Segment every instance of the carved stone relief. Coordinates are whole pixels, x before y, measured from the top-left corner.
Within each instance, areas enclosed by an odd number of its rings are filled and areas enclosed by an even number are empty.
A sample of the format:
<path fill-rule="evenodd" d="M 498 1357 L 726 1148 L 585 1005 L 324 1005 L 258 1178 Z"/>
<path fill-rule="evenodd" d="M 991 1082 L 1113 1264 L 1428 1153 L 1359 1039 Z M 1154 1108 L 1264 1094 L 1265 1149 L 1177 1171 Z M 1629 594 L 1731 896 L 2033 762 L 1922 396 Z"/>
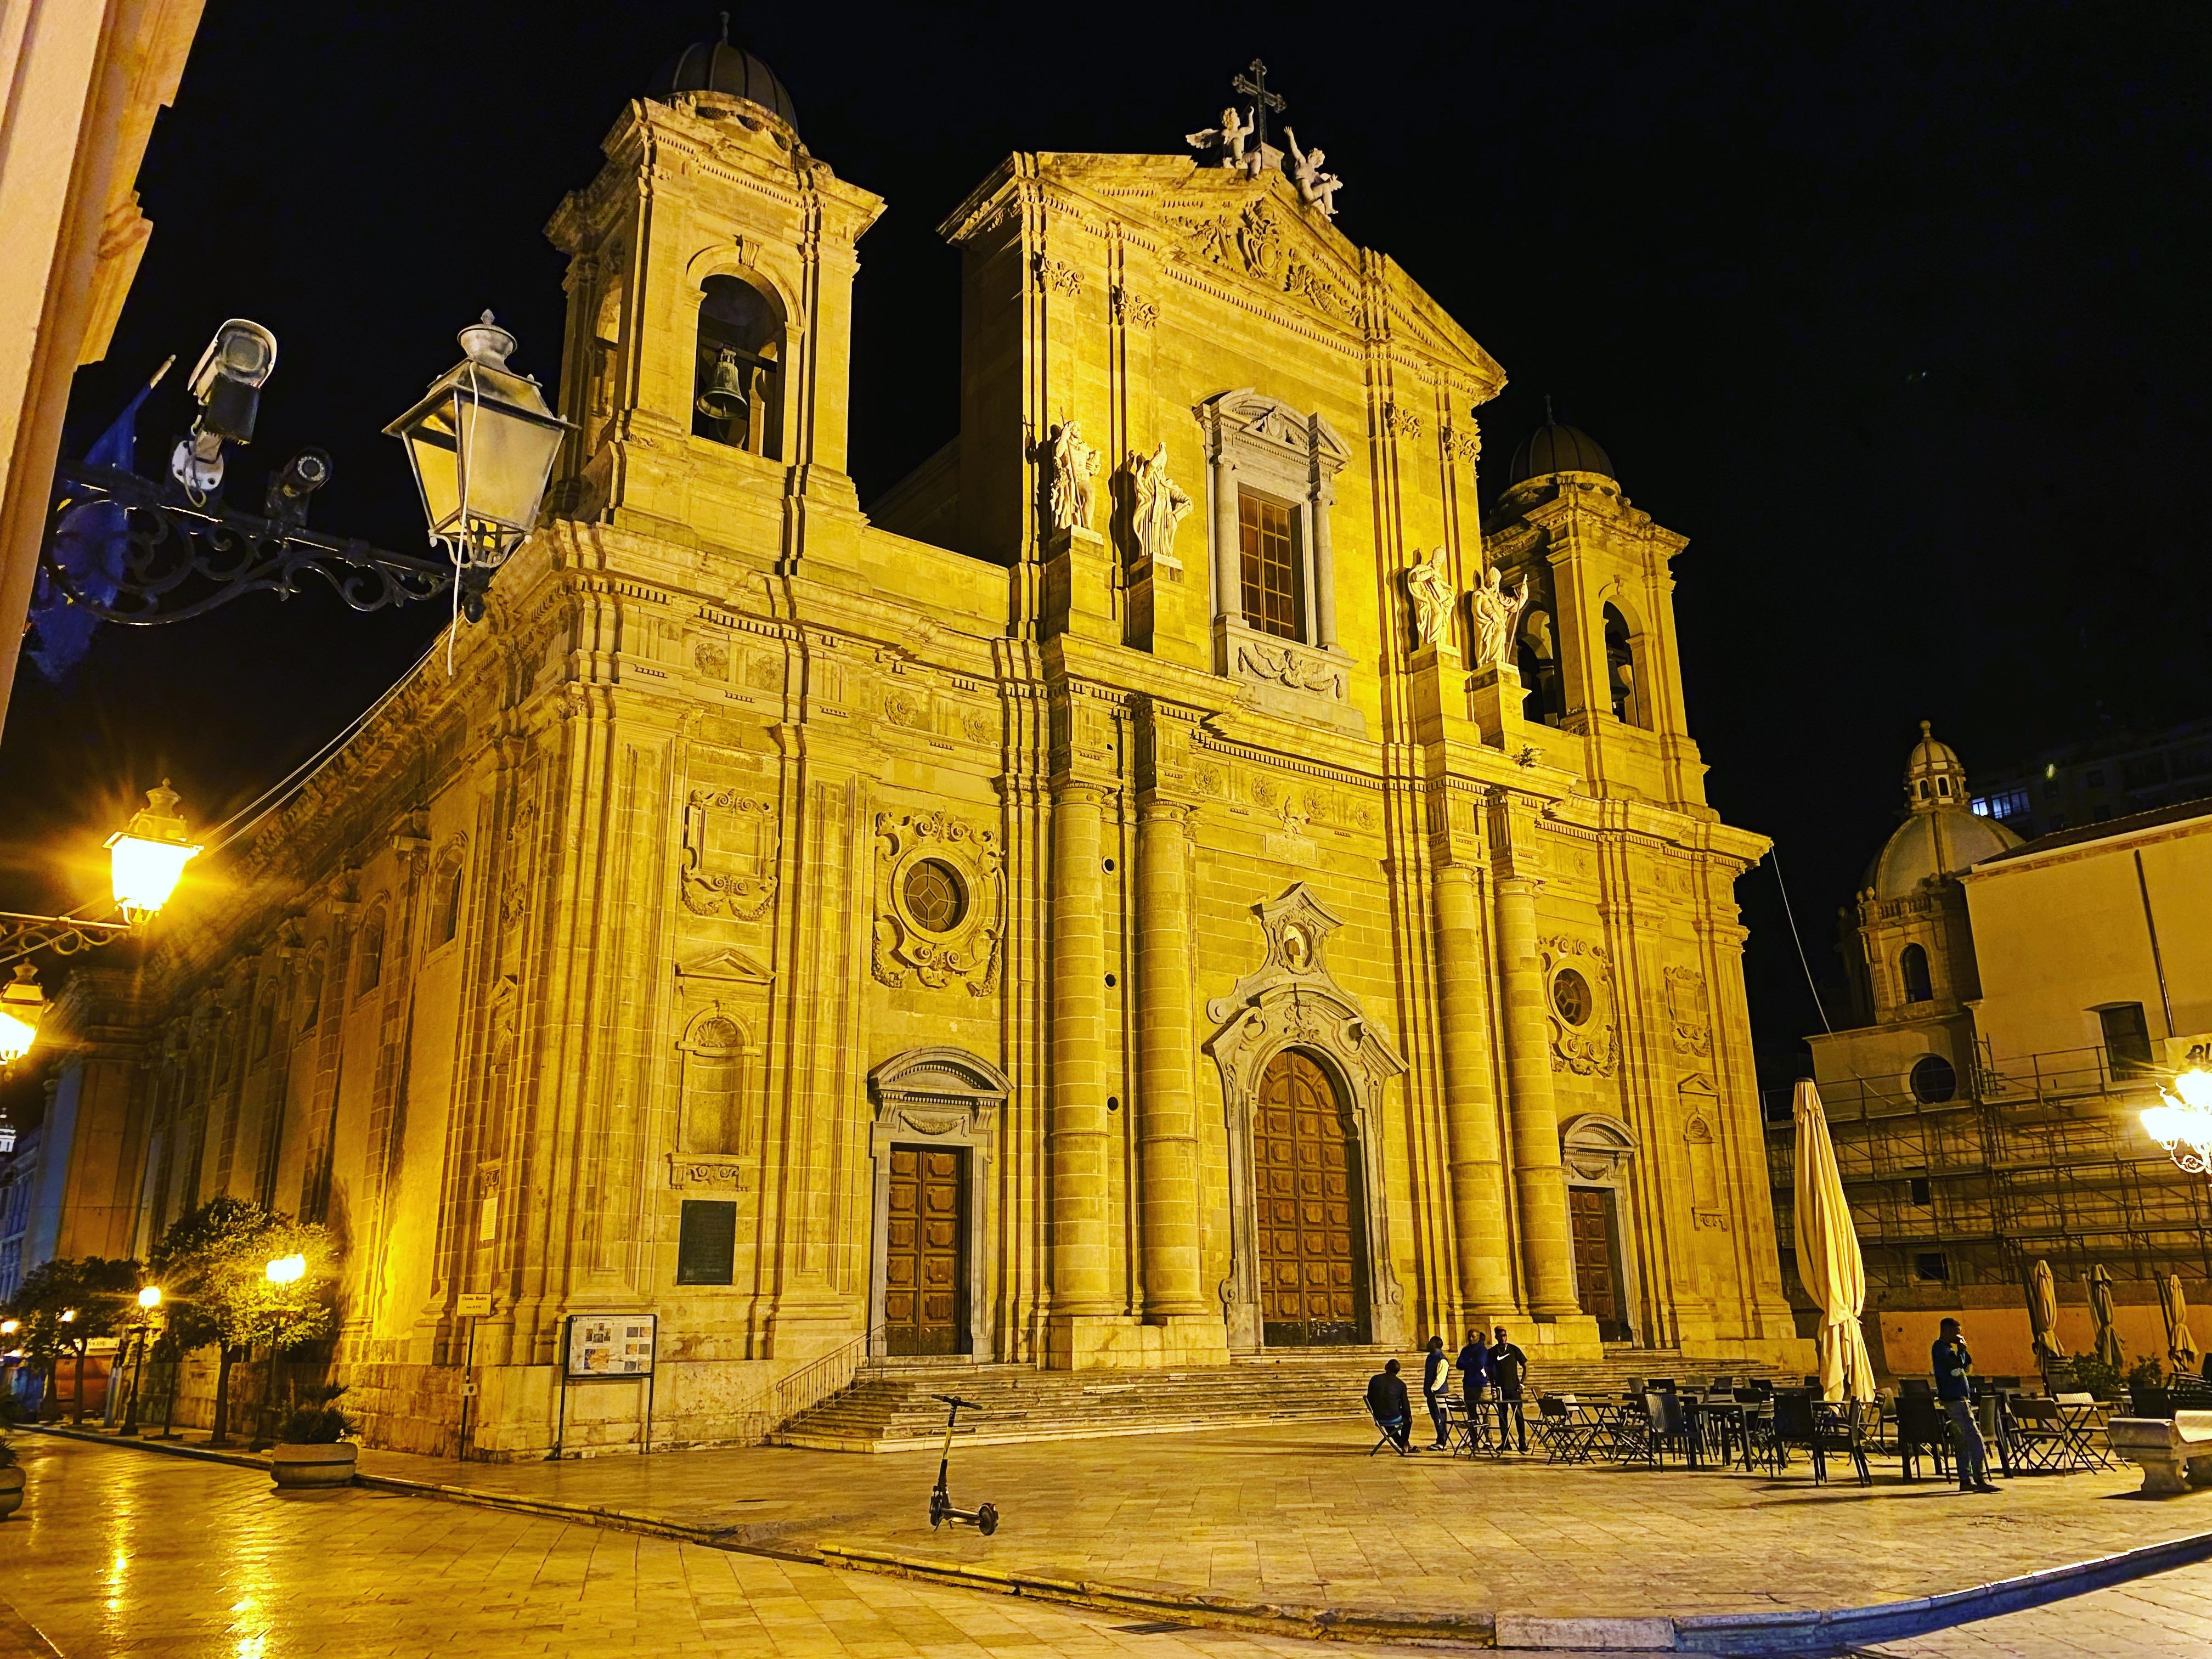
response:
<path fill-rule="evenodd" d="M 1711 1053 L 1711 1018 L 1707 990 L 1704 979 L 1693 967 L 1669 966 L 1664 971 L 1665 993 L 1674 1046 L 1680 1052 L 1702 1057 Z"/>
<path fill-rule="evenodd" d="M 1356 310 L 1343 289 L 1301 257 L 1291 245 L 1283 220 L 1267 202 L 1254 199 L 1234 216 L 1214 218 L 1174 217 L 1184 237 L 1184 252 L 1190 256 L 1237 270 L 1270 288 L 1295 297 L 1330 318 L 1352 321 Z"/>
<path fill-rule="evenodd" d="M 1721 1152 L 1717 1135 L 1719 1101 L 1712 1082 L 1699 1074 L 1682 1079 L 1677 1091 L 1690 1176 L 1690 1200 L 1693 1224 L 1700 1229 L 1729 1231 L 1729 1222 L 1721 1185 Z"/>
<path fill-rule="evenodd" d="M 1004 853 L 999 832 L 939 811 L 906 815 L 884 811 L 876 817 L 878 913 L 873 930 L 872 969 L 878 982 L 902 988 L 909 974 L 930 989 L 961 984 L 975 998 L 990 996 L 998 988 L 1004 929 Z"/>
<path fill-rule="evenodd" d="M 695 915 L 748 921 L 758 919 L 774 900 L 777 887 L 776 863 L 780 838 L 777 805 L 771 800 L 726 790 L 693 789 L 684 808 L 679 890 L 684 907 Z"/>
<path fill-rule="evenodd" d="M 1547 988 L 1547 1016 L 1552 1033 L 1553 1068 L 1581 1075 L 1613 1076 L 1618 1058 L 1610 957 L 1604 945 L 1560 934 L 1539 940 Z"/>

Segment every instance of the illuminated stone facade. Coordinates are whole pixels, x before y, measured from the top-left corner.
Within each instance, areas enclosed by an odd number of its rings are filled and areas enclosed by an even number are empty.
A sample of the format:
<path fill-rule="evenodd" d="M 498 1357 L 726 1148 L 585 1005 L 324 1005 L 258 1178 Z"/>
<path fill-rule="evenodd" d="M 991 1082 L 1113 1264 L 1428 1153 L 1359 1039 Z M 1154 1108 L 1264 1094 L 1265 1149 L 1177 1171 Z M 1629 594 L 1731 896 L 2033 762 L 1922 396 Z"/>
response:
<path fill-rule="evenodd" d="M 1503 370 L 1389 258 L 1349 243 L 1288 179 L 1159 155 L 1013 155 L 945 222 L 964 261 L 961 436 L 864 515 L 844 468 L 854 246 L 882 204 L 805 152 L 770 107 L 707 89 L 631 104 L 606 140 L 606 167 L 550 223 L 571 264 L 560 404 L 578 426 L 545 524 L 501 574 L 447 679 L 441 653 L 208 890 L 182 900 L 161 958 L 144 1227 L 217 1189 L 262 1194 L 336 1227 L 349 1249 L 339 1367 L 385 1443 L 451 1446 L 475 1296 L 473 1445 L 493 1455 L 629 1444 L 641 1436 L 641 1390 L 556 1383 L 564 1316 L 655 1312 L 654 1444 L 757 1433 L 782 1378 L 854 1346 L 1062 1367 L 1190 1366 L 1285 1342 L 1407 1344 L 1495 1316 L 1530 1348 L 1595 1358 L 1606 1335 L 1697 1358 L 1794 1359 L 1764 1170 L 1732 884 L 1765 847 L 1707 807 L 1677 670 L 1668 562 L 1684 543 L 1632 507 L 1587 439 L 1547 428 L 1487 521 L 1477 507 L 1478 408 L 1503 386 Z M 1524 603 L 1486 668 L 1462 597 L 1494 563 Z"/>

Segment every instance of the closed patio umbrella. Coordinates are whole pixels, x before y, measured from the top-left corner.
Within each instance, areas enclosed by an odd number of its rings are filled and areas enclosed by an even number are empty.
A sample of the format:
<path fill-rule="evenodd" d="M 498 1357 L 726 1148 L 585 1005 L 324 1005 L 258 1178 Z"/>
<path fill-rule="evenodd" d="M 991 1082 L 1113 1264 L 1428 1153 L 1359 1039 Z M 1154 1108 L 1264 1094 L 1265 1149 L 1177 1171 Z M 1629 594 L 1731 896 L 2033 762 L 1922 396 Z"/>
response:
<path fill-rule="evenodd" d="M 2099 1361 L 2117 1370 L 2124 1368 L 2124 1352 L 2115 1326 L 2116 1314 L 2111 1275 L 2107 1267 L 2100 1262 L 2087 1277 L 2088 1300 L 2095 1322 L 2094 1354 Z"/>
<path fill-rule="evenodd" d="M 2057 1336 L 2057 1308 L 2054 1279 L 2047 1261 L 2039 1260 L 2034 1263 L 2027 1286 L 2028 1310 L 2031 1321 L 2033 1348 L 2039 1361 L 2064 1360 L 2067 1356 Z"/>
<path fill-rule="evenodd" d="M 1798 1081 L 1792 1106 L 1796 1128 L 1795 1189 L 1795 1233 L 1799 1277 L 1821 1312 L 1817 1351 L 1824 1396 L 1832 1402 L 1847 1396 L 1864 1402 L 1875 1398 L 1875 1385 L 1860 1322 L 1865 1297 L 1864 1267 L 1823 1109 L 1812 1080 Z"/>
<path fill-rule="evenodd" d="M 2182 1281 L 2179 1274 L 2173 1274 L 2160 1282 L 2160 1297 L 2168 1337 L 2168 1356 L 2177 1371 L 2195 1372 L 2201 1355 L 2188 1324 L 2188 1310 Z"/>

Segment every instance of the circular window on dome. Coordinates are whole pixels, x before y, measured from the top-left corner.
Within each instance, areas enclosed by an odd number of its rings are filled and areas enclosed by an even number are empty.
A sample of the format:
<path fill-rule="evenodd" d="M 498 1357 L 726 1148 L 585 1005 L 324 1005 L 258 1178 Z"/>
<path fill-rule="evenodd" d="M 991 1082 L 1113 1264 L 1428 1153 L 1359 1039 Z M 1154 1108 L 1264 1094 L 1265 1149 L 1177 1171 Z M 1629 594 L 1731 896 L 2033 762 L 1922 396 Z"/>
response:
<path fill-rule="evenodd" d="M 954 867 L 940 860 L 922 860 L 910 867 L 903 879 L 902 894 L 907 909 L 919 927 L 933 933 L 946 933 L 957 927 L 967 913 L 968 902 L 964 884 Z"/>
<path fill-rule="evenodd" d="M 1592 1011 L 1594 998 L 1589 982 L 1577 969 L 1567 968 L 1560 970 L 1552 981 L 1552 996 L 1554 1007 L 1560 1018 L 1568 1024 L 1579 1027 L 1587 1022 Z"/>
<path fill-rule="evenodd" d="M 1910 1085 L 1916 1101 L 1924 1104 L 1942 1103 L 1954 1099 L 1956 1092 L 1956 1073 L 1951 1063 L 1938 1055 L 1925 1055 L 1913 1066 L 1910 1073 Z"/>

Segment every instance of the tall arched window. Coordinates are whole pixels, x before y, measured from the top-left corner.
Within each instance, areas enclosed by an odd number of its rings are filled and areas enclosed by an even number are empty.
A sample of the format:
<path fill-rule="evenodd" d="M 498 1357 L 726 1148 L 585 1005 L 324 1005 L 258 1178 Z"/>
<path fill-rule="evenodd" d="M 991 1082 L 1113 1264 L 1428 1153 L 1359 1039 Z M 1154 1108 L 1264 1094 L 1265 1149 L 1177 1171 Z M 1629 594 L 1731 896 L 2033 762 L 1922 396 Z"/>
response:
<path fill-rule="evenodd" d="M 457 851 L 449 854 L 439 866 L 434 893 L 432 947 L 452 941 L 458 936 L 462 915 L 465 866 L 461 854 Z"/>
<path fill-rule="evenodd" d="M 380 902 L 371 910 L 363 924 L 356 952 L 356 995 L 362 995 L 377 988 L 380 983 L 386 939 L 386 914 Z"/>
<path fill-rule="evenodd" d="M 1614 604 L 1607 603 L 1602 610 L 1608 690 L 1613 714 L 1624 723 L 1648 728 L 1651 723 L 1636 638 L 1625 615 Z"/>
<path fill-rule="evenodd" d="M 1516 661 L 1524 688 L 1523 719 L 1530 722 L 1559 726 L 1565 711 L 1553 621 L 1549 611 L 1533 605 L 1522 617 Z"/>
<path fill-rule="evenodd" d="M 1913 943 L 1905 946 L 1899 957 L 1899 969 L 1905 1000 L 1909 1002 L 1921 1002 L 1933 1000 L 1932 986 L 1927 952 L 1920 944 Z"/>
<path fill-rule="evenodd" d="M 734 276 L 714 276 L 703 283 L 695 368 L 693 434 L 775 460 L 781 458 L 783 330 L 779 307 L 769 295 Z"/>

